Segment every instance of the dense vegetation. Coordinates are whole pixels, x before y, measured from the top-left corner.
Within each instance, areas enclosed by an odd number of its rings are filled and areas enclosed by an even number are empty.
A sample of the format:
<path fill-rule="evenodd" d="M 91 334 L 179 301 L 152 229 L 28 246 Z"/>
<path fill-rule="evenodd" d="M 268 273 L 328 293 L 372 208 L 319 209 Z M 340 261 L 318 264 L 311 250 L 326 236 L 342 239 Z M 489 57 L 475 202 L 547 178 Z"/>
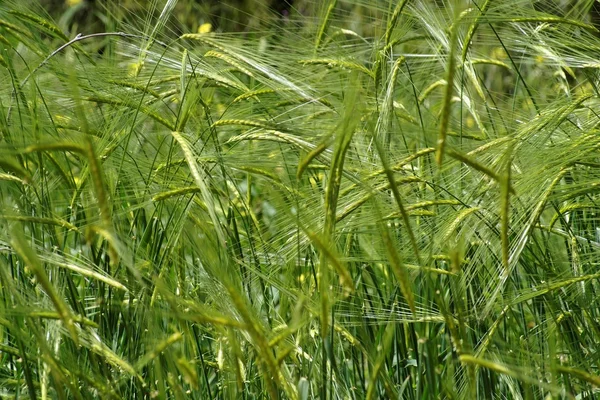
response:
<path fill-rule="evenodd" d="M 600 384 L 600 74 L 600 32 L 595 26 L 594 1 L 388 0 L 297 1 L 282 11 L 268 2 L 246 2 L 235 7 L 218 6 L 207 14 L 192 1 L 95 3 L 92 14 L 80 12 L 92 3 L 73 1 L 51 7 L 52 17 L 36 2 L 17 0 L 0 1 L 0 397 L 37 399 L 398 398 L 506 399 L 595 398 Z"/>

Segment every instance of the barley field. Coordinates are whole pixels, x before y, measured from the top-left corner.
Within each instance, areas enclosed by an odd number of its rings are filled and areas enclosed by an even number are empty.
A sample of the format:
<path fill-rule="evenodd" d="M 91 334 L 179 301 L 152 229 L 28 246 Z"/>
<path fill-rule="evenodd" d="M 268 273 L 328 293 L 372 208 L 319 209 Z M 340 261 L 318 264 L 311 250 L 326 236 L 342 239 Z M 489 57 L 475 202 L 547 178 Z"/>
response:
<path fill-rule="evenodd" d="M 175 1 L 0 0 L 0 399 L 290 399 L 600 399 L 600 5 L 592 0 L 417 0 Z"/>

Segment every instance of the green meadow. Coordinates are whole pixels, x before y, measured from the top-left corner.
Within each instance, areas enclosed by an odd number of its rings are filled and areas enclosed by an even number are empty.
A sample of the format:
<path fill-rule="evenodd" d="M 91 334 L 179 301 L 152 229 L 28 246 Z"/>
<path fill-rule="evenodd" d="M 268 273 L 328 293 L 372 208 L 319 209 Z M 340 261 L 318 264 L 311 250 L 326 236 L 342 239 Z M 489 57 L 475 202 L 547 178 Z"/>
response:
<path fill-rule="evenodd" d="M 599 399 L 600 393 L 600 7 L 594 0 L 328 0 L 195 2 L 188 0 L 54 1 L 0 0 L 0 399 L 333 399 Z"/>

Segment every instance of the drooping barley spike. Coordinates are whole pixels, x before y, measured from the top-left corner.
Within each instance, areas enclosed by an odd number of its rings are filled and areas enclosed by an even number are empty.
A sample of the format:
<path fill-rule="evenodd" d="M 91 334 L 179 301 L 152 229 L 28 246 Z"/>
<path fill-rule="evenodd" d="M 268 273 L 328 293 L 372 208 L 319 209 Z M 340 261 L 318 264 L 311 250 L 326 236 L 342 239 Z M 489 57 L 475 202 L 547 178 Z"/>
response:
<path fill-rule="evenodd" d="M 327 32 L 329 25 L 330 25 L 333 12 L 337 4 L 337 0 L 330 0 L 329 5 L 328 5 L 316 35 L 315 44 L 314 48 L 316 53 L 321 45 L 324 36 Z"/>
<path fill-rule="evenodd" d="M 463 43 L 462 57 L 462 61 L 465 62 L 469 47 L 474 34 L 478 26 L 481 19 L 485 14 L 491 3 L 491 0 L 486 0 L 483 5 L 479 7 L 479 15 L 473 21 L 469 27 Z"/>
<path fill-rule="evenodd" d="M 33 272 L 38 282 L 50 299 L 71 337 L 75 343 L 79 343 L 79 338 L 78 331 L 74 323 L 73 315 L 69 307 L 64 301 L 62 297 L 57 291 L 47 274 L 35 251 L 29 245 L 26 240 L 21 227 L 15 223 L 11 230 L 11 244 L 17 254 L 23 259 L 25 263 Z"/>
<path fill-rule="evenodd" d="M 450 35 L 450 45 L 447 57 L 446 78 L 446 84 L 440 120 L 440 125 L 437 143 L 436 160 L 438 166 L 441 166 L 445 150 L 447 133 L 450 119 L 452 99 L 454 86 L 454 78 L 456 66 L 455 53 L 456 47 L 458 26 L 459 20 L 452 25 Z"/>
<path fill-rule="evenodd" d="M 395 244 L 389 231 L 387 224 L 383 222 L 380 229 L 385 247 L 393 273 L 400 286 L 400 290 L 406 301 L 413 315 L 416 315 L 416 310 L 415 301 L 408 273 L 398 252 Z"/>
<path fill-rule="evenodd" d="M 408 2 L 408 0 L 400 0 L 396 5 L 391 16 L 388 20 L 385 35 L 385 45 L 389 47 L 392 33 L 402 12 L 404 8 Z"/>

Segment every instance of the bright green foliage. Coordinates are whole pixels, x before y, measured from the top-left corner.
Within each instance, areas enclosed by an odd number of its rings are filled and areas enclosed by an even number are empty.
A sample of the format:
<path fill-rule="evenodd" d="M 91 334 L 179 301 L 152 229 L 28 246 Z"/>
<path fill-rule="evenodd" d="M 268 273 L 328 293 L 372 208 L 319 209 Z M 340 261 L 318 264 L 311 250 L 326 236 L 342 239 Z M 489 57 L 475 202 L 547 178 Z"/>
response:
<path fill-rule="evenodd" d="M 600 269 L 600 33 L 591 23 L 592 0 L 550 1 L 511 0 L 303 1 L 287 17 L 257 20 L 254 28 L 238 35 L 191 24 L 183 34 L 172 18 L 186 1 L 149 1 L 147 13 L 117 18 L 115 3 L 107 6 L 104 19 L 111 32 L 78 37 L 50 19 L 34 2 L 0 1 L 0 397 L 40 399 L 263 399 L 348 399 L 381 398 L 422 399 L 593 398 L 600 389 Z"/>

